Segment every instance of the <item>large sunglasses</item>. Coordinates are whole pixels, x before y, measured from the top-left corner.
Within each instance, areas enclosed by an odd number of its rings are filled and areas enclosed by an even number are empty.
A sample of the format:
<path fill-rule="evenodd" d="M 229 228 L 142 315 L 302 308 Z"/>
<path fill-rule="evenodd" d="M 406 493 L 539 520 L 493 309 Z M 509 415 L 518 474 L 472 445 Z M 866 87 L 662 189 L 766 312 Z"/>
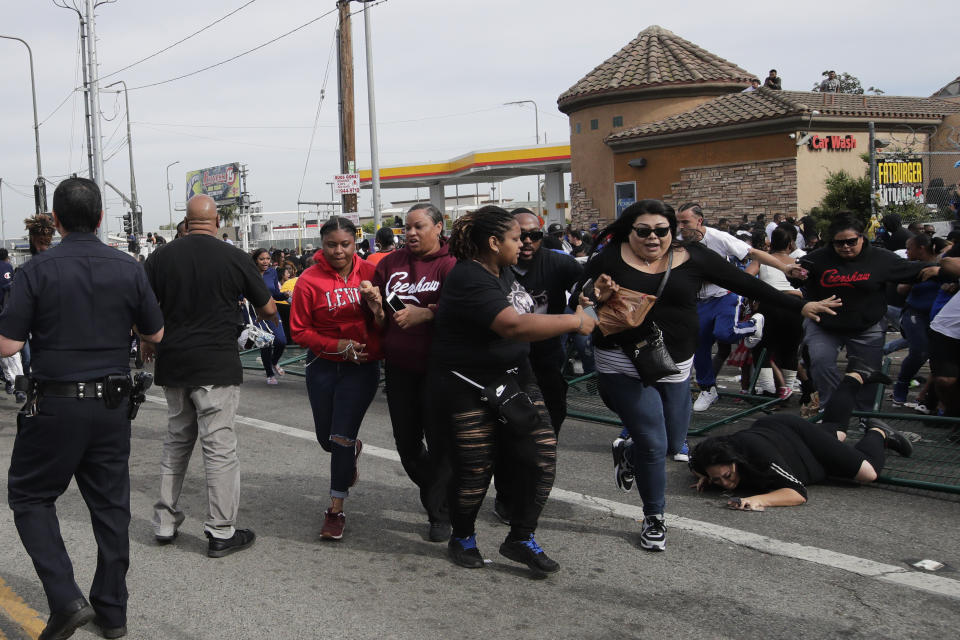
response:
<path fill-rule="evenodd" d="M 633 228 L 633 230 L 639 238 L 645 239 L 651 235 L 651 233 L 655 234 L 657 238 L 665 238 L 670 232 L 670 227 L 641 227 L 639 228 Z"/>
<path fill-rule="evenodd" d="M 544 232 L 540 230 L 536 230 L 532 231 L 521 231 L 520 236 L 521 242 L 528 239 L 532 242 L 537 242 L 541 240 L 544 236 Z"/>
<path fill-rule="evenodd" d="M 854 247 L 859 241 L 862 236 L 858 235 L 856 237 L 844 239 L 835 239 L 832 241 L 834 247 L 838 248 L 846 246 L 847 247 Z"/>

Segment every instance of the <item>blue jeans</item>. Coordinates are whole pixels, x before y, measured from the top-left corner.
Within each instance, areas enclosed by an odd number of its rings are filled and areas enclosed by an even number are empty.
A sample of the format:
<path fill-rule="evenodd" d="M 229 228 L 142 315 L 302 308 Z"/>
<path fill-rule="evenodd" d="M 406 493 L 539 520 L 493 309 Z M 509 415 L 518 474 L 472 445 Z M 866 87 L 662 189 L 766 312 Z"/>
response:
<path fill-rule="evenodd" d="M 739 321 L 738 312 L 741 298 L 736 294 L 731 292 L 724 296 L 709 298 L 700 301 L 697 306 L 699 328 L 696 351 L 694 357 L 694 365 L 697 383 L 701 389 L 706 390 L 715 385 L 716 379 L 712 363 L 712 350 L 715 342 L 736 343 L 743 338 L 754 333 L 756 324 L 752 321 Z"/>
<path fill-rule="evenodd" d="M 276 325 L 264 321 L 259 323 L 260 327 L 270 330 L 274 335 L 274 341 L 272 345 L 261 349 L 261 360 L 267 377 L 271 377 L 275 375 L 274 367 L 279 361 L 286 347 L 286 339 L 282 324 L 278 321 Z"/>
<path fill-rule="evenodd" d="M 888 305 L 885 317 L 888 326 L 887 331 L 891 330 L 901 332 L 901 316 L 904 308 Z M 888 355 L 899 350 L 906 348 L 908 346 L 908 342 L 904 337 L 899 337 L 884 345 L 883 354 Z"/>
<path fill-rule="evenodd" d="M 355 470 L 355 442 L 364 416 L 376 393 L 379 381 L 379 362 L 358 364 L 326 360 L 310 354 L 307 359 L 306 376 L 306 386 L 313 415 L 318 442 L 324 450 L 331 453 L 330 486 L 330 496 L 337 498 L 346 498 Z"/>
<path fill-rule="evenodd" d="M 902 361 L 897 380 L 893 389 L 893 396 L 895 401 L 902 402 L 906 401 L 910 381 L 917 373 L 929 357 L 929 346 L 928 331 L 930 322 L 928 313 L 905 307 L 900 322 L 901 330 L 904 334 L 909 345 L 908 355 Z"/>
<path fill-rule="evenodd" d="M 627 448 L 626 456 L 634 471 L 637 487 L 643 503 L 643 511 L 645 515 L 663 514 L 665 507 L 666 468 L 665 459 L 667 455 L 679 451 L 686 437 L 691 413 L 690 378 L 680 383 L 658 383 L 652 386 L 645 385 L 641 380 L 624 375 L 598 373 L 598 385 L 601 398 L 608 408 L 617 413 L 633 441 L 633 445 Z"/>

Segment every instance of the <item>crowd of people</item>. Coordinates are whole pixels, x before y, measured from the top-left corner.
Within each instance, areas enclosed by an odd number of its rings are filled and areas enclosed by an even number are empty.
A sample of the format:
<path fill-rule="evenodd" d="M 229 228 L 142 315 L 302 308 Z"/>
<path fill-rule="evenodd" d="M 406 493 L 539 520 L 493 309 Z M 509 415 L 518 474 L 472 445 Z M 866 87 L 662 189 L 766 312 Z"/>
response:
<path fill-rule="evenodd" d="M 845 443 L 853 409 L 862 407 L 875 384 L 892 382 L 879 370 L 888 320 L 896 316 L 910 352 L 893 387 L 893 402 L 905 405 L 911 379 L 929 356 L 933 375 L 922 391 L 925 407 L 959 415 L 960 305 L 954 296 L 960 263 L 949 236 L 940 251 L 930 235 L 900 229 L 899 219 L 884 220 L 883 247 L 871 243 L 856 216 L 838 215 L 822 237 L 814 224 L 782 216 L 707 223 L 711 213 L 692 201 L 675 208 L 653 198 L 636 202 L 604 228 L 584 231 L 545 222 L 531 210 L 484 206 L 457 219 L 446 234 L 443 213 L 431 204 L 416 204 L 402 220 L 402 232 L 382 228 L 366 257 L 351 220 L 334 215 L 320 229 L 320 247 L 299 253 L 258 248 L 248 255 L 221 239 L 215 201 L 204 195 L 191 198 L 178 238 L 153 251 L 142 267 L 125 255 L 112 272 L 79 270 L 76 278 L 127 278 L 130 299 L 109 307 L 110 330 L 93 342 L 107 353 L 97 364 L 64 366 L 61 354 L 77 341 L 48 328 L 54 317 L 37 312 L 55 293 L 43 270 L 88 248 L 100 209 L 95 184 L 76 178 L 58 188 L 54 219 L 66 242 L 10 278 L 0 322 L 0 355 L 10 358 L 33 341 L 34 362 L 23 367 L 36 387 L 24 409 L 63 398 L 96 398 L 130 368 L 113 325 L 136 326 L 168 408 L 153 526 L 157 544 L 173 544 L 186 517 L 179 503 L 189 459 L 199 439 L 206 473 L 208 557 L 221 558 L 254 545 L 254 530 L 239 527 L 240 467 L 234 421 L 243 377 L 237 345 L 238 328 L 254 324 L 273 337 L 260 353 L 267 384 L 277 385 L 287 344 L 306 348 L 306 388 L 318 444 L 329 456 L 329 501 L 319 531 L 325 540 L 341 540 L 347 528 L 346 499 L 360 477 L 363 420 L 378 391 L 382 363 L 388 409 L 401 465 L 418 490 L 431 542 L 446 542 L 449 560 L 466 569 L 485 566 L 475 524 L 492 478 L 496 492 L 493 512 L 510 527 L 498 552 L 541 576 L 561 569 L 537 540 L 537 523 L 555 482 L 559 434 L 567 413 L 565 364 L 575 349 L 585 370 L 596 371 L 600 397 L 625 427 L 612 445 L 615 485 L 625 492 L 636 486 L 643 507 L 639 546 L 650 551 L 666 550 L 666 460 L 687 460 L 701 490 L 713 485 L 750 494 L 728 503 L 743 511 L 801 504 L 809 498 L 806 487 L 832 475 L 870 483 L 882 471 L 886 448 L 909 457 L 910 441 L 880 421 L 868 420 L 855 448 Z M 125 634 L 127 546 L 116 543 L 129 526 L 129 495 L 123 485 L 129 442 L 108 463 L 82 445 L 47 481 L 23 470 L 36 462 L 40 444 L 18 445 L 34 431 L 21 428 L 11 466 L 10 501 L 22 537 L 48 592 L 51 634 L 96 618 L 105 638 Z M 692 413 L 718 402 L 717 375 L 735 346 L 742 367 L 751 357 L 761 368 L 758 385 L 786 402 L 798 383 L 807 399 L 817 396 L 826 409 L 820 424 L 782 413 L 762 418 L 746 430 L 704 440 L 691 450 L 686 437 Z M 108 492 L 109 498 L 89 505 L 101 539 L 116 546 L 101 554 L 90 604 L 79 594 L 50 510 L 71 477 L 90 464 L 109 464 L 111 472 L 80 490 Z M 102 418 L 129 426 L 131 400 L 120 399 Z M 889 303 L 893 294 L 905 297 L 898 314 Z M 837 363 L 841 348 L 846 351 L 845 372 Z M 61 420 L 77 409 L 64 402 Z M 78 283 L 73 296 L 90 289 Z M 700 390 L 693 400 L 691 377 Z"/>

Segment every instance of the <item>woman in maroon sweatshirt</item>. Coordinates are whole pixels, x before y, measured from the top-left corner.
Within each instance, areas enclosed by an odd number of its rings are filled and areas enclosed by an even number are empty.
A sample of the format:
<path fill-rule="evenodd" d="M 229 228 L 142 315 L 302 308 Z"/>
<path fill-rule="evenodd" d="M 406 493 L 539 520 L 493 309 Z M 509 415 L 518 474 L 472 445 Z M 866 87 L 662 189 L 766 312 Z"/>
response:
<path fill-rule="evenodd" d="M 318 441 L 324 450 L 331 453 L 331 506 L 326 511 L 321 536 L 326 539 L 342 539 L 345 522 L 343 503 L 349 489 L 357 480 L 357 462 L 363 445 L 357 437 L 361 422 L 376 393 L 379 380 L 379 361 L 382 357 L 379 333 L 384 321 L 380 292 L 370 283 L 375 268 L 355 254 L 355 225 L 347 218 L 333 217 L 321 227 L 321 249 L 314 265 L 304 271 L 297 281 L 292 302 L 290 322 L 294 341 L 310 350 L 307 360 L 306 385 L 313 414 Z"/>
<path fill-rule="evenodd" d="M 405 223 L 405 246 L 386 255 L 377 266 L 373 284 L 378 287 L 384 300 L 401 301 L 392 305 L 388 301 L 383 305 L 388 317 L 384 335 L 384 344 L 387 398 L 395 441 L 404 469 L 420 490 L 421 501 L 430 521 L 429 540 L 437 542 L 447 541 L 450 534 L 449 518 L 445 503 L 450 471 L 444 439 L 430 418 L 426 371 L 433 329 L 433 321 L 444 280 L 456 263 L 443 236 L 443 214 L 431 204 L 416 204 L 407 213 Z"/>

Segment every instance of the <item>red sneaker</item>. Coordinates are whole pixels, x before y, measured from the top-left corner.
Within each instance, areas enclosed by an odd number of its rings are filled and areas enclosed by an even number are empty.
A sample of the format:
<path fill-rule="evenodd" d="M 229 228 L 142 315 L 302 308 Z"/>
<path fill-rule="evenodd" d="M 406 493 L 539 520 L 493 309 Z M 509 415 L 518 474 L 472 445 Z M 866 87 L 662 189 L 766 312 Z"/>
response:
<path fill-rule="evenodd" d="M 362 450 L 363 444 L 358 438 L 355 443 L 355 467 L 353 477 L 349 487 L 353 487 L 356 483 L 358 479 L 359 473 L 359 460 Z"/>
<path fill-rule="evenodd" d="M 345 516 L 343 512 L 336 513 L 332 513 L 330 509 L 327 509 L 324 514 L 324 523 L 321 532 L 321 538 L 331 540 L 338 540 L 342 539 L 345 525 Z"/>

